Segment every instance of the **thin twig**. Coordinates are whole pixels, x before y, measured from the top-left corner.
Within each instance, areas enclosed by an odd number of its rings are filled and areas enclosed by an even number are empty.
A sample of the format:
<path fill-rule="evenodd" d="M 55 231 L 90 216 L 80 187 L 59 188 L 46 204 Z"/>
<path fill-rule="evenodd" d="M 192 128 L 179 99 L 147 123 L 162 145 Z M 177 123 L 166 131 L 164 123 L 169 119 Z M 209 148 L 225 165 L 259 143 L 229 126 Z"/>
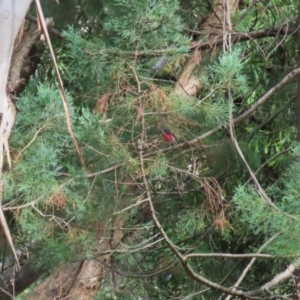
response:
<path fill-rule="evenodd" d="M 287 152 L 291 151 L 291 148 L 287 148 L 277 153 L 263 163 L 254 173 L 255 175 L 263 169 L 268 163 L 276 158 L 281 155 Z M 251 176 L 245 183 L 245 185 L 248 184 L 251 179 Z"/>
<path fill-rule="evenodd" d="M 34 141 L 37 137 L 40 132 L 47 126 L 45 124 L 44 126 L 40 128 L 36 131 L 34 136 L 28 144 L 21 150 L 17 156 L 16 156 L 14 164 L 15 163 L 19 160 L 19 159 L 22 154 Z"/>
<path fill-rule="evenodd" d="M 278 256 L 267 254 L 258 254 L 260 253 L 254 254 L 250 253 L 242 254 L 221 253 L 192 253 L 184 256 L 186 259 L 202 257 L 214 257 L 221 258 L 219 257 L 232 258 L 270 258 L 275 259 L 273 258 L 278 258 Z"/>
<path fill-rule="evenodd" d="M 256 259 L 256 257 L 253 257 L 250 261 L 248 265 L 246 267 L 237 281 L 234 286 L 234 289 L 238 287 L 243 280 L 250 269 L 254 263 Z M 261 246 L 257 252 L 258 255 L 267 245 L 268 245 L 280 234 L 278 233 L 274 235 L 267 241 Z M 229 300 L 233 297 L 230 295 L 228 295 L 225 300 Z"/>
<path fill-rule="evenodd" d="M 144 199 L 133 204 L 129 206 L 128 206 L 125 208 L 119 211 L 113 213 L 113 215 L 117 215 L 122 213 L 133 208 L 133 207 L 138 206 L 143 203 L 148 201 L 147 197 L 146 199 Z"/>
<path fill-rule="evenodd" d="M 86 165 L 85 160 L 74 133 L 72 128 L 70 112 L 69 110 L 67 98 L 65 92 L 63 85 L 63 83 L 58 66 L 57 65 L 56 58 L 53 49 L 47 26 L 45 20 L 41 6 L 40 1 L 41 0 L 35 0 L 36 5 L 38 14 L 39 21 L 41 25 L 48 44 L 51 55 L 54 65 L 57 78 L 59 86 L 60 93 L 62 98 L 66 117 L 67 128 L 72 139 L 79 157 L 82 165 L 86 171 Z"/>

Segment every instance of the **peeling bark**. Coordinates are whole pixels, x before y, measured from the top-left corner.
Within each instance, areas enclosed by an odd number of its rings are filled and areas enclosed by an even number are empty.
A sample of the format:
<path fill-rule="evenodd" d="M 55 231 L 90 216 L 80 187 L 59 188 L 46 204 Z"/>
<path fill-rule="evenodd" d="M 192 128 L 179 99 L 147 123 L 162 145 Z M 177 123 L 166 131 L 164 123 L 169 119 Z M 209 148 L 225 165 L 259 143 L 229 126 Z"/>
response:
<path fill-rule="evenodd" d="M 0 3 L 0 67 L 0 112 L 2 115 L 2 119 L 0 127 L 0 201 L 0 223 L 13 253 L 18 271 L 20 268 L 17 255 L 15 250 L 10 232 L 4 215 L 1 207 L 2 203 L 3 184 L 2 177 L 2 172 L 4 157 L 4 148 L 6 153 L 9 165 L 11 168 L 11 162 L 9 150 L 8 141 L 12 128 L 14 124 L 17 111 L 15 106 L 12 102 L 6 88 L 8 76 L 15 40 L 30 4 L 32 0 L 2 0 Z"/>
<path fill-rule="evenodd" d="M 8 139 L 15 121 L 16 113 L 17 112 L 15 106 L 12 102 L 7 92 L 7 83 L 8 77 L 14 45 L 14 43 L 20 28 L 23 22 L 27 11 L 32 0 L 4 0 L 0 2 L 0 40 L 7 42 L 2 42 L 0 48 L 0 72 L 1 76 L 0 85 L 0 112 L 2 115 L 2 121 L 0 127 L 0 175 L 2 171 L 4 155 L 3 148 L 5 148 L 5 150 L 10 167 L 11 165 L 10 155 L 9 152 Z"/>
<path fill-rule="evenodd" d="M 13 52 L 8 79 L 7 86 L 8 91 L 9 89 L 10 96 L 17 96 L 23 89 L 23 88 L 28 81 L 30 77 L 34 72 L 37 66 L 37 61 L 32 58 L 38 50 L 34 45 L 39 39 L 41 35 L 41 31 L 36 26 L 32 26 L 28 31 L 20 31 L 17 40 L 18 40 L 15 44 Z M 52 19 L 46 19 L 47 25 L 52 27 L 53 23 Z"/>
<path fill-rule="evenodd" d="M 0 219 L 1 227 L 13 252 L 16 261 L 17 273 L 14 265 L 2 271 L 0 281 L 0 299 L 10 299 L 20 293 L 35 281 L 41 274 L 41 272 L 34 270 L 31 266 L 24 264 L 20 267 L 18 264 L 18 258 L 14 248 L 10 232 L 4 215 L 1 206 L 3 189 L 2 172 L 4 157 L 4 149 L 11 168 L 8 140 L 14 124 L 17 112 L 16 105 L 12 102 L 21 91 L 26 80 L 28 81 L 30 75 L 35 71 L 36 65 L 28 64 L 30 61 L 29 54 L 34 44 L 38 39 L 41 33 L 39 30 L 32 27 L 30 30 L 24 30 L 24 19 L 31 2 L 31 0 L 4 0 L 0 2 L 0 74 L 0 113 L 2 117 L 0 128 Z M 24 68 L 25 64 L 27 68 L 24 73 Z M 49 21 L 48 26 L 52 23 Z"/>

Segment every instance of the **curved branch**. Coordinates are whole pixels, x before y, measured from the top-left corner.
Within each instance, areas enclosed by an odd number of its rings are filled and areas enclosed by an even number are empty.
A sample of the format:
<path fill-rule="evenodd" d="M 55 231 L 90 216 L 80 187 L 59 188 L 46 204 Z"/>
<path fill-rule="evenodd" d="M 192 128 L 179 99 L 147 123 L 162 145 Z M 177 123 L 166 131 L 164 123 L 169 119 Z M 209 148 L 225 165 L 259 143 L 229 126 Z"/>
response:
<path fill-rule="evenodd" d="M 240 254 L 222 253 L 192 253 L 184 256 L 186 259 L 202 257 L 214 257 L 221 258 L 219 257 L 230 258 L 274 258 L 272 259 L 277 258 L 279 257 L 274 255 L 269 254 L 265 254 L 255 253 L 257 254 L 250 253 Z"/>
<path fill-rule="evenodd" d="M 238 117 L 234 119 L 234 123 L 236 124 L 248 118 L 252 115 L 253 115 L 256 110 L 263 104 L 278 90 L 285 85 L 292 79 L 296 76 L 300 74 L 300 68 L 296 68 L 285 76 L 282 80 L 268 91 L 253 104 L 254 105 Z"/>
<path fill-rule="evenodd" d="M 256 259 L 257 258 L 253 257 L 246 267 L 237 281 L 234 285 L 234 288 L 237 288 L 241 283 L 250 269 L 254 263 Z M 258 254 L 268 245 L 280 234 L 278 233 L 277 233 L 274 235 L 267 241 L 261 246 L 257 253 Z M 229 296 L 224 300 L 230 300 L 232 298 L 231 295 L 227 295 Z"/>
<path fill-rule="evenodd" d="M 231 288 L 227 288 L 209 280 L 205 278 L 194 272 L 190 265 L 188 263 L 185 257 L 181 254 L 176 246 L 171 241 L 162 227 L 157 217 L 156 218 L 156 213 L 154 209 L 154 206 L 152 201 L 151 194 L 146 177 L 145 172 L 144 165 L 144 161 L 142 151 L 140 151 L 139 154 L 141 171 L 144 185 L 145 186 L 146 194 L 148 201 L 153 222 L 163 237 L 165 242 L 169 248 L 179 260 L 181 264 L 186 271 L 189 276 L 199 282 L 207 286 L 218 290 L 224 293 L 236 296 L 242 297 L 246 294 L 240 290 L 235 290 Z M 254 297 L 249 297 L 252 298 Z"/>

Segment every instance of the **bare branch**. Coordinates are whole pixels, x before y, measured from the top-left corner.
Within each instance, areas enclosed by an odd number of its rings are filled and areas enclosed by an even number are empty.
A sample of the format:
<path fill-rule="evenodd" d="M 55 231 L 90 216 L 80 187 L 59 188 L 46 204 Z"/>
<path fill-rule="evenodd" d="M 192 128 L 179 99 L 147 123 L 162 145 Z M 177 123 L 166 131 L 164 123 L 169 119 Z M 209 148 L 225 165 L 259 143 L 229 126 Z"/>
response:
<path fill-rule="evenodd" d="M 192 253 L 184 256 L 186 259 L 202 257 L 212 257 L 223 258 L 221 257 L 230 258 L 273 258 L 278 258 L 278 256 L 267 254 L 258 254 L 260 253 L 255 254 L 251 253 L 241 254 L 221 253 Z"/>
<path fill-rule="evenodd" d="M 274 289 L 278 286 L 278 284 L 290 278 L 295 270 L 300 267 L 300 258 L 296 260 L 287 267 L 285 271 L 281 273 L 276 276 L 270 281 L 268 282 L 258 289 L 244 293 L 248 297 L 258 296 L 270 291 Z"/>
<path fill-rule="evenodd" d="M 274 37 L 282 35 L 287 36 L 291 36 L 296 34 L 296 30 L 294 29 L 283 28 L 279 28 L 269 29 L 253 31 L 249 32 L 238 32 L 232 33 L 231 40 L 232 43 L 235 44 L 239 42 L 242 42 L 250 40 L 263 38 L 270 37 Z M 222 45 L 224 41 L 223 37 L 219 37 L 213 44 L 208 42 L 209 43 L 203 43 L 201 42 L 194 45 L 193 48 L 198 48 L 196 49 L 203 50 L 210 49 L 214 47 Z"/>
<path fill-rule="evenodd" d="M 237 288 L 245 277 L 248 272 L 254 263 L 256 259 L 254 256 L 246 267 L 237 281 L 234 286 L 234 288 Z M 257 253 L 259 254 L 262 250 L 274 240 L 274 239 L 280 234 L 278 233 L 274 235 L 260 247 Z M 224 300 L 230 300 L 232 298 L 231 295 L 227 295 L 229 296 Z"/>

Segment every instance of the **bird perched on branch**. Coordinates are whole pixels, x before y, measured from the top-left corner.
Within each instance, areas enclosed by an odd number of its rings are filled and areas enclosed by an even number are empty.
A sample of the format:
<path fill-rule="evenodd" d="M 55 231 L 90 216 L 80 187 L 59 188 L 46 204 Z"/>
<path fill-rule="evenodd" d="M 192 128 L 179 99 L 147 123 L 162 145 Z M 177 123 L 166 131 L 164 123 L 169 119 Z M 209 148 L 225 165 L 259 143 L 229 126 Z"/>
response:
<path fill-rule="evenodd" d="M 175 144 L 177 141 L 177 140 L 176 136 L 172 133 L 170 129 L 163 129 L 163 131 L 162 136 L 164 141 L 168 143 L 171 143 L 171 145 Z"/>

